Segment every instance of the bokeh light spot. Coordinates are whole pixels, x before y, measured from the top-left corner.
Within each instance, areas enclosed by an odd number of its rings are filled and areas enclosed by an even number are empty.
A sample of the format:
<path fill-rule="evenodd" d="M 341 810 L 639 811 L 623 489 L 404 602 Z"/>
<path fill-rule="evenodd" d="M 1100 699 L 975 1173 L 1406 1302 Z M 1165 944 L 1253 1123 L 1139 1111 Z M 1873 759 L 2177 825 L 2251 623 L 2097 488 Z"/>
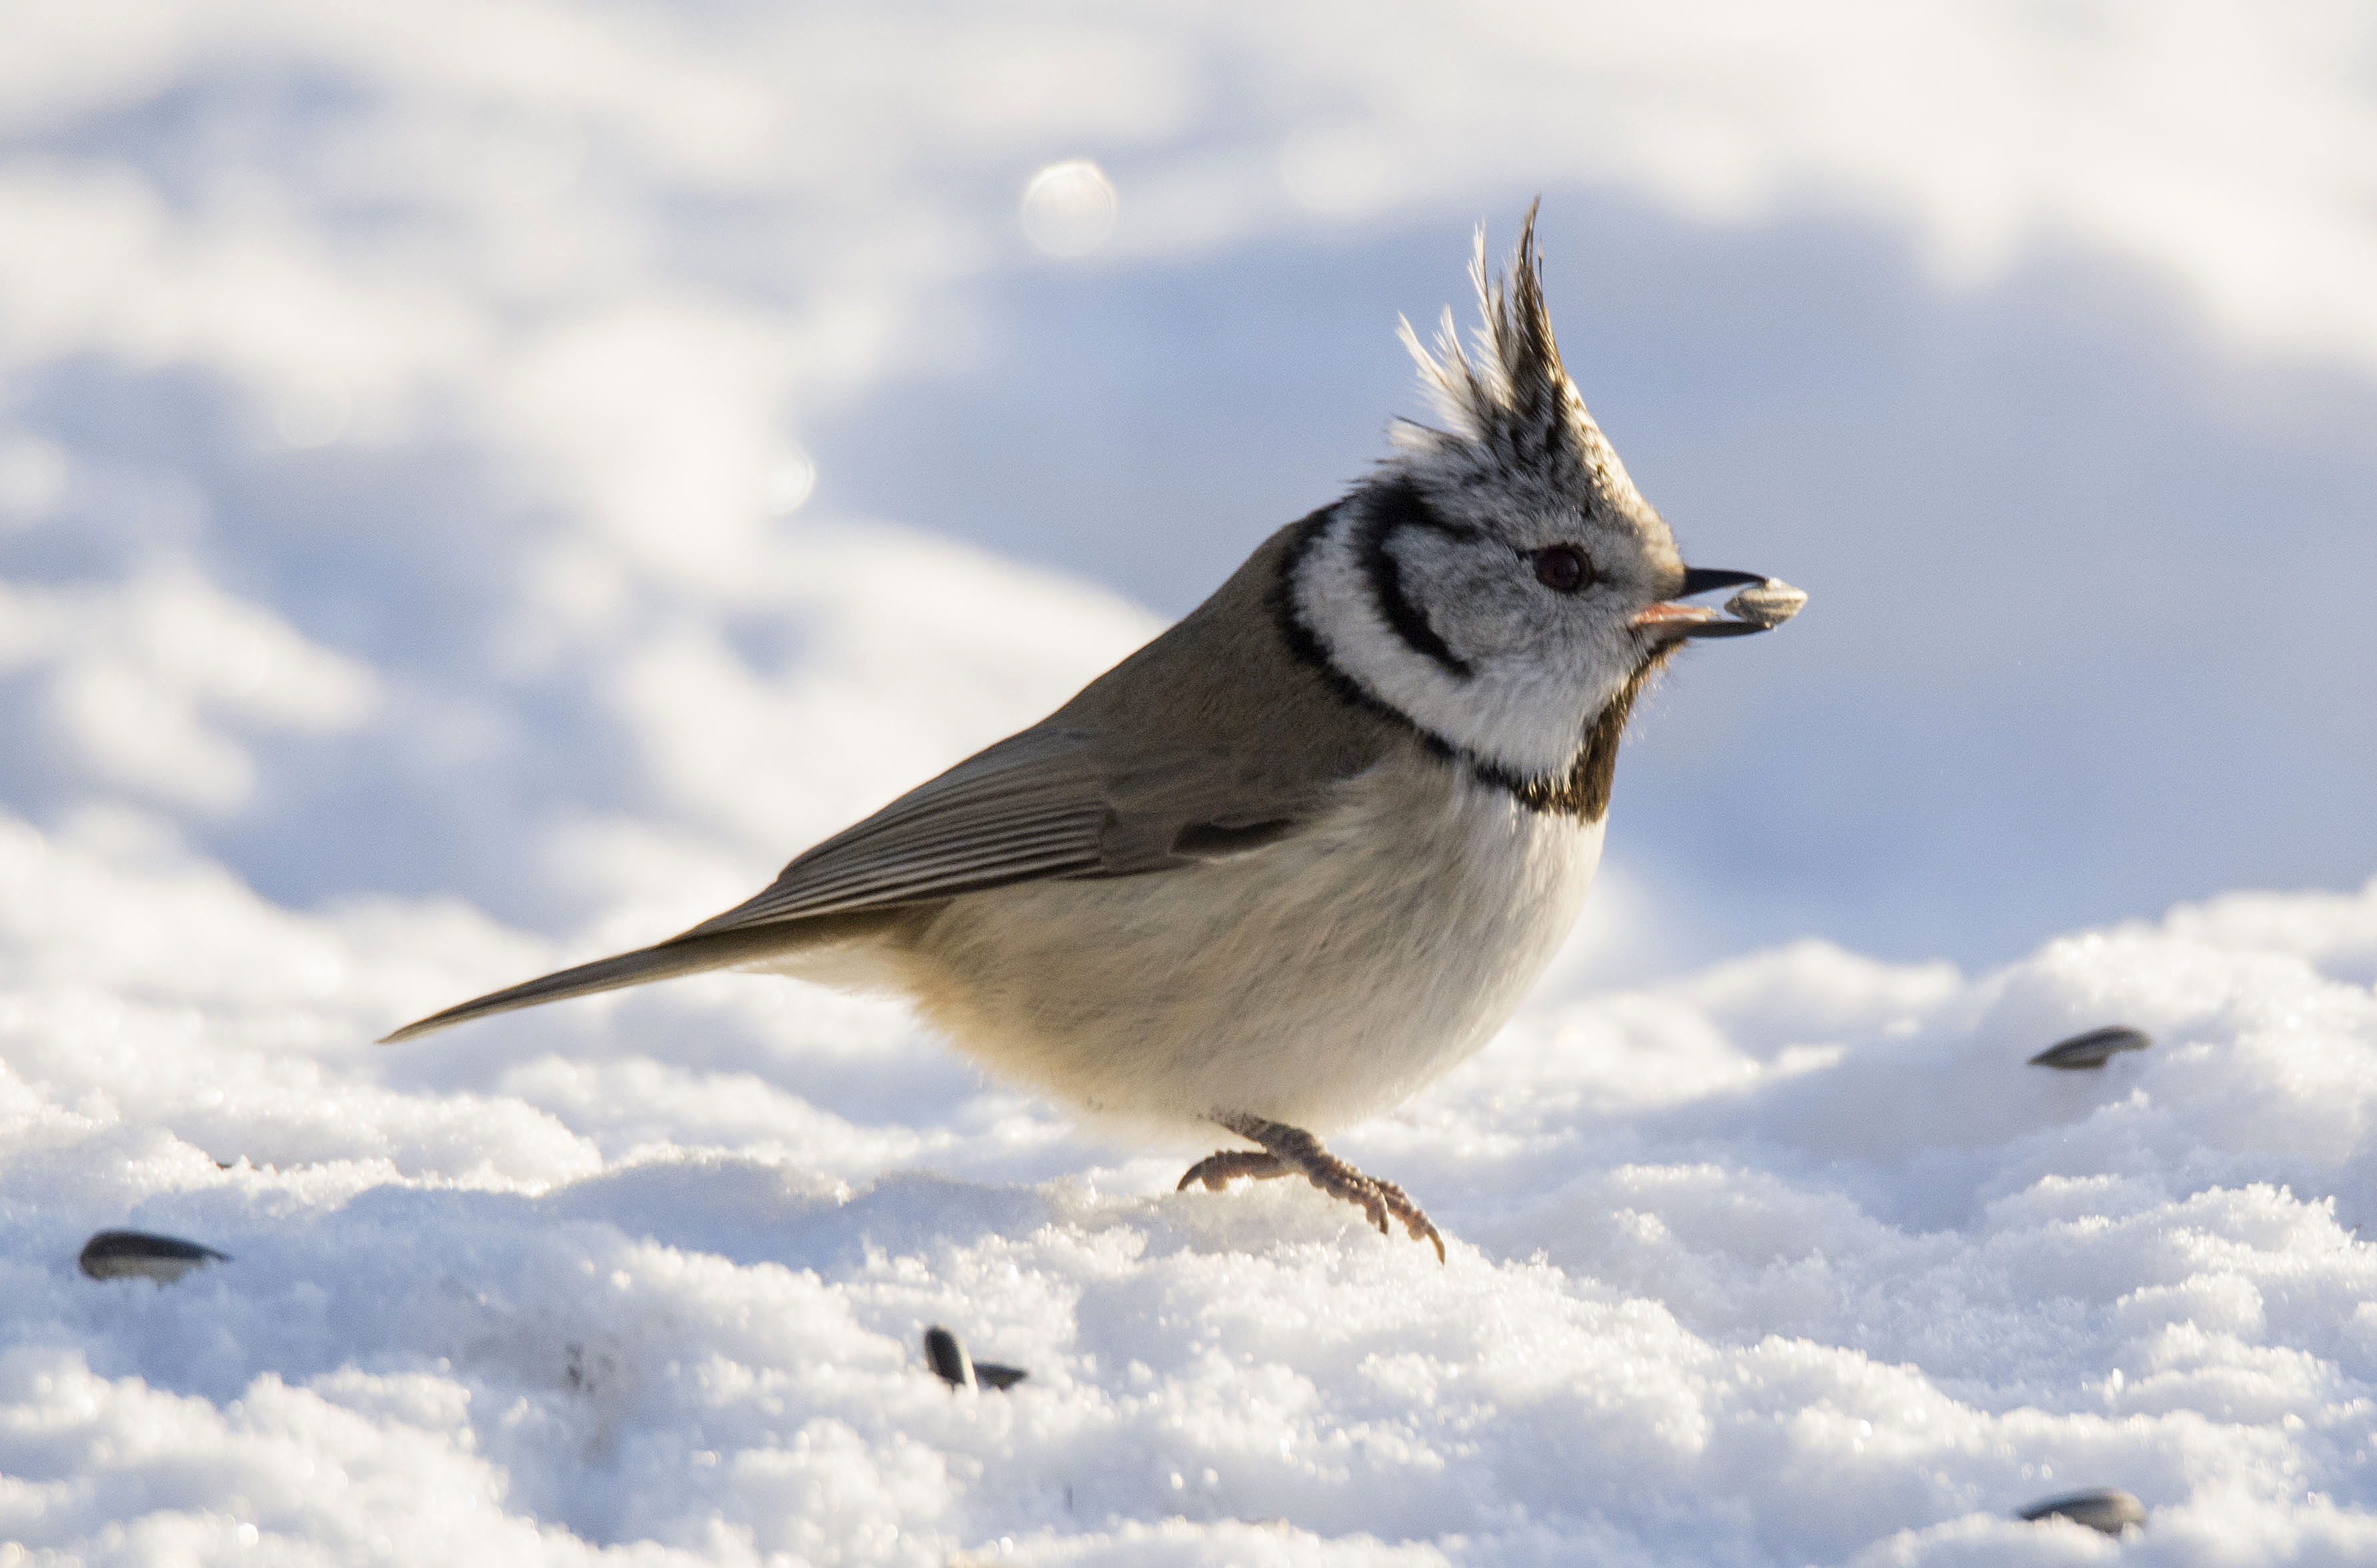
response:
<path fill-rule="evenodd" d="M 770 515 L 785 515 L 796 511 L 809 500 L 815 488 L 817 470 L 814 461 L 805 454 L 795 453 L 787 457 L 771 469 L 766 481 L 766 503 Z"/>
<path fill-rule="evenodd" d="M 1071 160 L 1046 166 L 1035 173 L 1025 188 L 1021 208 L 1021 224 L 1028 238 L 1043 254 L 1068 258 L 1091 254 L 1105 242 L 1116 225 L 1119 201 L 1115 185 L 1095 163 L 1087 160 Z"/>

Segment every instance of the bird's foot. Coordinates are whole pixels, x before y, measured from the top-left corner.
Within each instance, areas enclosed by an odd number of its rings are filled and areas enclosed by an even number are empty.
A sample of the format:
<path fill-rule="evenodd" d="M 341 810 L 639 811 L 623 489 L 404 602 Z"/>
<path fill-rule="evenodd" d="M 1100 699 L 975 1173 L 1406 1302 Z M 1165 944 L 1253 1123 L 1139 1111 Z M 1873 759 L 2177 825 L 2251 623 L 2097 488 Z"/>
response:
<path fill-rule="evenodd" d="M 1260 1150 L 1220 1150 L 1191 1167 L 1181 1178 L 1175 1191 L 1186 1191 L 1193 1184 L 1200 1182 L 1210 1191 L 1222 1191 L 1232 1178 L 1245 1175 L 1260 1181 L 1291 1174 L 1291 1168 L 1268 1152 Z"/>
<path fill-rule="evenodd" d="M 1312 1133 L 1250 1116 L 1234 1115 L 1215 1118 L 1222 1126 L 1263 1146 L 1259 1150 L 1221 1150 L 1192 1167 L 1181 1179 L 1177 1191 L 1200 1182 L 1210 1190 L 1219 1191 L 1235 1176 L 1245 1175 L 1263 1180 L 1299 1172 L 1324 1194 L 1359 1207 L 1382 1234 L 1392 1234 L 1389 1219 L 1401 1220 L 1411 1238 L 1431 1242 L 1441 1264 L 1447 1254 L 1438 1229 L 1397 1184 L 1369 1176 L 1328 1151 Z"/>

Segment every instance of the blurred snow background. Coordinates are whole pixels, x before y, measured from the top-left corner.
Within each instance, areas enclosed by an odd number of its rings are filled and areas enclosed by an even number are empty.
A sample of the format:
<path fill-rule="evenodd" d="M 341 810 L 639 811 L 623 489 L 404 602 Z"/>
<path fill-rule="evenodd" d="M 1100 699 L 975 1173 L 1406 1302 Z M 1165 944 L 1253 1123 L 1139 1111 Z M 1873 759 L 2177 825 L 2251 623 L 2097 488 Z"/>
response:
<path fill-rule="evenodd" d="M 100 1561 L 1441 1562 L 2084 1562 L 2114 1544 L 2003 1516 L 2046 1492 L 2120 1484 L 2149 1504 L 2148 1560 L 2361 1562 L 2377 1553 L 2377 1260 L 2353 1236 L 2377 1197 L 2377 817 L 2364 586 L 2377 564 L 2377 22 L 2347 5 L 1298 6 L 125 4 L 0 9 L 0 1544 Z M 769 981 L 721 978 L 499 1021 L 396 1052 L 362 1042 L 431 1005 L 686 924 L 743 896 L 802 845 L 1058 701 L 1373 460 L 1387 414 L 1417 410 L 1392 324 L 1456 302 L 1472 224 L 1499 251 L 1540 190 L 1554 314 L 1586 397 L 1696 561 L 1779 573 L 1815 596 L 1786 634 L 1693 657 L 1636 725 L 1596 907 L 1555 981 L 1487 1057 L 1345 1148 L 1410 1186 L 1461 1243 L 1447 1269 L 1296 1191 L 1168 1196 L 1178 1160 L 1084 1143 L 1052 1109 L 986 1085 L 892 1009 Z M 237 1256 L 168 1290 L 76 1276 L 81 1237 L 125 1222 L 185 1233 Z M 928 1321 L 1033 1373 L 1012 1396 L 951 1400 L 916 1364 Z M 2059 1034 L 2116 1020 L 2163 1040 L 2096 1075 L 2020 1067 Z"/>

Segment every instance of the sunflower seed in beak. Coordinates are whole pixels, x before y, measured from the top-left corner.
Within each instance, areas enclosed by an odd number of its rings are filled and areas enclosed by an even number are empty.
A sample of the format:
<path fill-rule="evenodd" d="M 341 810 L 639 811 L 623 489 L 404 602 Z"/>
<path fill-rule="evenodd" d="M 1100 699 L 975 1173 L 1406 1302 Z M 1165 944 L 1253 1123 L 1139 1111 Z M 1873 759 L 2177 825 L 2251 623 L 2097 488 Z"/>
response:
<path fill-rule="evenodd" d="M 1774 577 L 1744 589 L 1727 601 L 1725 607 L 1727 613 L 1765 629 L 1771 629 L 1794 617 L 1807 602 L 1808 594 Z"/>
<path fill-rule="evenodd" d="M 1807 601 L 1807 593 L 1774 578 L 1722 569 L 1689 568 L 1678 597 L 1651 605 L 1635 616 L 1631 624 L 1653 636 L 1668 640 L 1699 639 L 1749 636 L 1771 630 L 1796 615 Z M 1738 584 L 1748 584 L 1727 602 L 1722 611 L 1681 601 L 1694 594 Z"/>

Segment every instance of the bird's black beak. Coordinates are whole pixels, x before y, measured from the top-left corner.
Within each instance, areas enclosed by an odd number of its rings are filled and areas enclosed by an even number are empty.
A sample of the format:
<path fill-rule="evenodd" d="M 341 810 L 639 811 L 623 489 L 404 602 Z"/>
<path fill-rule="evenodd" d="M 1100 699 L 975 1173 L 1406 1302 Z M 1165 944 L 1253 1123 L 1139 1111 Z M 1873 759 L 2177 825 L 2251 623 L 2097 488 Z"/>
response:
<path fill-rule="evenodd" d="M 1797 613 L 1807 599 L 1804 593 L 1774 579 L 1755 573 L 1696 567 L 1686 569 L 1682 586 L 1675 599 L 1654 604 L 1637 616 L 1632 624 L 1648 635 L 1664 641 L 1750 635 L 1772 629 Z M 1720 610 L 1680 602 L 1683 599 L 1717 588 L 1738 586 L 1744 588 Z"/>

